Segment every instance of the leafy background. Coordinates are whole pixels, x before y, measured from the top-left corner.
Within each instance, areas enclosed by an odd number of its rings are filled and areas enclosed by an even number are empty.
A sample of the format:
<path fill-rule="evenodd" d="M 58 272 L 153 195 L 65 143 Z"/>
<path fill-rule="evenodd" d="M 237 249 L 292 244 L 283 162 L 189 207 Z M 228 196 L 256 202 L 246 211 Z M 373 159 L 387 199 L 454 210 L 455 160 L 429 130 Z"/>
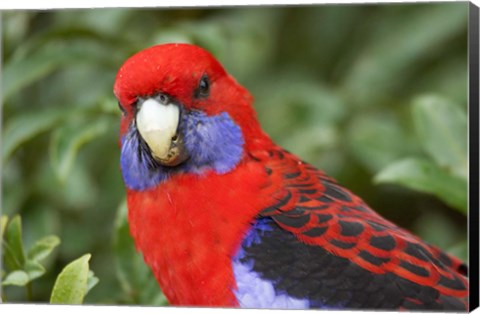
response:
<path fill-rule="evenodd" d="M 428 4 L 365 5 L 335 5 L 190 9 L 106 9 L 2 12 L 3 65 L 2 78 L 3 102 L 2 141 L 2 233 L 3 237 L 2 300 L 8 302 L 44 302 L 110 304 L 167 304 L 149 271 L 133 248 L 125 218 L 124 190 L 119 169 L 118 131 L 120 113 L 111 90 L 116 72 L 129 55 L 152 45 L 167 42 L 187 42 L 197 44 L 211 51 L 238 80 L 252 92 L 261 123 L 275 141 L 328 173 L 364 199 L 384 216 L 466 261 L 467 217 L 467 31 L 468 3 L 432 3 Z M 51 291 L 61 270 L 65 289 L 77 289 L 77 296 L 63 299 Z"/>

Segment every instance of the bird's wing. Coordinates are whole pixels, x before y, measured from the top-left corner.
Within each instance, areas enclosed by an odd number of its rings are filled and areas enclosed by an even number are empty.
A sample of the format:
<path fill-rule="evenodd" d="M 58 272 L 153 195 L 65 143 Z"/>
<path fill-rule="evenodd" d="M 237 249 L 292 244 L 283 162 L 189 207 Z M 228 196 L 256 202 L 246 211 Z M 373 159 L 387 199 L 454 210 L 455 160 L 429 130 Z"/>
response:
<path fill-rule="evenodd" d="M 255 160 L 265 163 L 265 169 L 270 179 L 261 194 L 272 198 L 271 205 L 262 210 L 251 232 L 255 233 L 256 241 L 248 240 L 243 243 L 243 261 L 251 259 L 257 272 L 277 283 L 275 287 L 298 298 L 305 297 L 324 306 L 340 306 L 342 300 L 347 303 L 340 307 L 387 308 L 465 309 L 468 292 L 466 275 L 467 267 L 458 259 L 447 255 L 437 248 L 425 243 L 417 237 L 388 221 L 372 210 L 358 197 L 338 184 L 324 173 L 282 149 L 278 148 L 270 151 L 251 155 Z"/>

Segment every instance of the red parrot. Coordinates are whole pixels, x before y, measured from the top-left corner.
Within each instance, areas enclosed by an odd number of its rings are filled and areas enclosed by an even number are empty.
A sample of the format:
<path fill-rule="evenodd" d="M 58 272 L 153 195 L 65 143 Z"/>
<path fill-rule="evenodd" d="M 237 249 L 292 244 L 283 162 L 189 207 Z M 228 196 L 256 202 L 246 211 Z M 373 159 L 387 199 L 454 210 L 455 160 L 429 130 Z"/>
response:
<path fill-rule="evenodd" d="M 468 310 L 467 265 L 383 218 L 358 197 L 321 171 L 277 145 L 262 131 L 252 105 L 253 99 L 249 92 L 235 81 L 210 53 L 199 47 L 187 44 L 163 44 L 146 49 L 131 57 L 121 67 L 114 83 L 114 92 L 122 111 L 120 143 L 121 147 L 120 165 L 127 195 L 129 225 L 136 246 L 153 272 L 169 302 L 174 305 L 261 308 L 388 309 Z"/>

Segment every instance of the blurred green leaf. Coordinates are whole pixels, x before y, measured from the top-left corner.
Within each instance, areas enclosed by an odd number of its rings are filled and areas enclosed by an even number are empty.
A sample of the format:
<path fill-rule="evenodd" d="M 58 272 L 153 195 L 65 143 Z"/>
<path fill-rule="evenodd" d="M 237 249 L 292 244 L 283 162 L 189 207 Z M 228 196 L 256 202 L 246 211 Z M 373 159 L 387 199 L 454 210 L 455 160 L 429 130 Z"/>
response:
<path fill-rule="evenodd" d="M 439 46 L 446 45 L 454 35 L 466 29 L 468 18 L 468 6 L 464 3 L 451 3 L 436 6 L 418 5 L 414 11 L 405 6 L 395 8 L 393 4 L 389 8 L 390 12 L 385 11 L 381 18 L 370 25 L 372 34 L 363 47 L 363 51 L 358 51 L 356 60 L 350 71 L 345 77 L 344 91 L 355 104 L 370 105 L 381 99 L 385 99 L 397 87 L 411 79 L 411 75 L 416 68 L 415 64 L 421 64 L 423 60 L 427 59 L 437 52 Z"/>
<path fill-rule="evenodd" d="M 4 215 L 2 215 L 0 219 L 0 239 L 3 239 L 3 235 L 6 228 L 6 227 L 8 220 L 8 216 Z"/>
<path fill-rule="evenodd" d="M 42 238 L 36 241 L 28 251 L 27 255 L 29 260 L 34 261 L 40 261 L 46 258 L 53 250 L 56 246 L 60 244 L 60 240 L 57 236 L 51 235 Z"/>
<path fill-rule="evenodd" d="M 91 153 L 78 156 L 65 182 L 60 182 L 51 165 L 50 157 L 46 154 L 42 160 L 38 162 L 38 170 L 34 177 L 36 181 L 33 185 L 36 190 L 41 192 L 46 202 L 45 206 L 50 206 L 51 210 L 60 209 L 70 212 L 81 211 L 86 208 L 91 208 L 96 205 L 96 201 L 101 194 L 101 192 L 96 182 L 98 174 L 92 172 L 87 162 L 96 163 L 91 158 Z M 95 147 L 88 147 L 91 145 L 87 145 L 82 149 L 88 149 L 93 148 L 92 151 L 100 150 Z M 68 259 L 72 259 L 78 255 L 78 253 L 70 255 Z M 60 235 L 58 231 L 53 230 L 49 233 L 53 233 Z M 81 226 L 75 224 L 75 226 L 81 230 Z M 71 231 L 63 229 L 63 233 Z M 85 251 L 88 249 L 84 248 L 78 251 Z M 63 242 L 67 240 L 60 236 Z M 47 231 L 39 234 L 43 236 Z M 54 201 L 54 207 L 51 206 Z M 93 146 L 95 141 L 91 143 Z"/>
<path fill-rule="evenodd" d="M 16 58 L 10 62 L 6 62 L 4 67 L 2 84 L 4 101 L 8 101 L 13 95 L 32 83 L 47 76 L 54 71 L 66 65 L 79 65 L 83 63 L 88 64 L 88 62 L 95 62 L 99 63 L 103 61 L 95 52 L 88 49 L 87 41 L 79 44 L 70 44 L 66 45 L 65 42 L 46 42 L 38 51 L 22 58 Z"/>
<path fill-rule="evenodd" d="M 426 92 L 439 91 L 439 95 L 448 99 L 455 100 L 455 104 L 468 104 L 468 92 L 466 92 L 466 88 L 469 79 L 467 61 L 468 54 L 464 54 L 459 56 L 448 58 L 437 64 L 427 71 L 415 82 L 415 86 L 412 86 L 412 94 L 415 95 L 423 94 Z"/>
<path fill-rule="evenodd" d="M 375 176 L 374 181 L 377 183 L 395 183 L 420 191 L 433 194 L 448 204 L 464 214 L 467 214 L 467 182 L 463 179 L 445 172 L 443 169 L 438 167 L 435 163 L 425 160 L 409 158 L 394 163 L 388 166 Z"/>
<path fill-rule="evenodd" d="M 22 212 L 22 224 L 24 232 L 23 236 L 27 259 L 32 259 L 31 257 L 37 249 L 43 250 L 43 248 L 34 248 L 38 242 L 42 243 L 44 238 L 55 237 L 61 233 L 59 222 L 60 217 L 56 211 L 52 209 L 52 204 L 47 204 L 42 200 L 40 200 L 31 207 L 32 210 Z M 56 258 L 58 251 L 54 254 L 48 253 L 49 255 L 43 259 L 37 259 L 44 265 L 52 263 L 51 258 Z M 45 242 L 46 247 L 50 245 Z M 52 184 L 55 180 L 51 180 Z M 51 242 L 56 241 L 52 239 Z M 34 261 L 37 258 L 33 258 Z M 50 233 L 53 235 L 48 235 Z"/>
<path fill-rule="evenodd" d="M 2 285 L 7 286 L 7 285 L 24 286 L 29 282 L 29 278 L 28 274 L 24 271 L 20 270 L 16 270 L 8 274 L 2 283 Z"/>
<path fill-rule="evenodd" d="M 4 42 L 4 46 L 2 48 L 11 46 L 12 45 L 17 45 L 24 41 L 29 29 L 29 23 L 34 15 L 30 11 L 10 10 L 11 11 L 5 10 L 7 11 L 2 12 L 2 33 Z M 4 52 L 7 50 L 9 49 L 5 49 Z"/>
<path fill-rule="evenodd" d="M 415 150 L 415 143 L 409 139 L 408 135 L 401 126 L 397 117 L 390 112 L 383 112 L 377 111 L 373 114 L 361 114 L 348 126 L 346 139 L 348 147 L 354 156 L 373 173 L 377 172 L 393 162 Z"/>
<path fill-rule="evenodd" d="M 41 264 L 36 261 L 32 260 L 27 260 L 25 264 L 25 270 L 29 278 L 29 282 L 40 277 L 46 272 L 46 270 Z"/>
<path fill-rule="evenodd" d="M 89 261 L 91 256 L 90 254 L 86 254 L 81 257 L 73 261 L 66 266 L 58 276 L 55 282 L 50 299 L 50 304 L 82 304 L 84 298 L 87 292 L 87 284 L 89 272 Z"/>
<path fill-rule="evenodd" d="M 100 118 L 91 121 L 85 120 L 78 120 L 72 123 L 67 124 L 55 130 L 52 135 L 50 150 L 50 160 L 57 176 L 61 182 L 64 182 L 68 175 L 75 161 L 76 156 L 81 146 L 89 142 L 107 131 L 109 126 L 109 120 Z"/>
<path fill-rule="evenodd" d="M 117 276 L 126 295 L 131 296 L 132 300 L 127 300 L 127 302 L 137 304 L 163 305 L 167 304 L 166 300 L 162 293 L 156 280 L 151 271 L 145 264 L 141 255 L 136 250 L 129 229 L 127 218 L 127 211 L 126 200 L 118 207 L 117 216 L 115 222 L 115 235 L 114 246 L 117 272 Z"/>
<path fill-rule="evenodd" d="M 6 63 L 4 69 L 4 78 L 3 85 L 4 99 L 7 100 L 13 94 L 19 91 L 26 85 L 41 77 L 46 75 L 55 69 L 58 65 L 58 57 L 56 58 L 47 57 L 40 55 L 35 55 L 30 58 L 14 63 Z"/>
<path fill-rule="evenodd" d="M 95 276 L 93 271 L 89 270 L 88 274 L 87 283 L 87 288 L 85 294 L 87 294 L 93 287 L 97 285 L 99 281 L 98 277 Z"/>
<path fill-rule="evenodd" d="M 288 136 L 284 136 L 281 142 L 281 145 L 288 150 L 293 151 L 307 160 L 315 160 L 316 153 L 320 150 L 325 151 L 331 150 L 335 147 L 339 135 L 337 130 L 332 127 L 326 126 L 316 126 L 318 127 L 302 128 L 298 128 L 292 131 Z"/>
<path fill-rule="evenodd" d="M 6 229 L 4 247 L 4 260 L 7 267 L 11 270 L 17 270 L 22 268 L 25 262 L 25 258 L 23 245 L 22 232 L 21 219 L 19 215 L 15 215 L 11 220 Z"/>
<path fill-rule="evenodd" d="M 467 147 L 468 143 L 467 132 L 467 117 L 465 112 L 457 106 L 439 97 L 433 96 L 425 96 L 415 99 L 413 105 L 413 114 L 416 131 L 426 152 L 442 167 L 456 175 L 466 178 L 468 174 L 467 161 Z"/>
<path fill-rule="evenodd" d="M 66 63 L 73 58 L 78 58 L 78 56 L 69 54 L 61 51 L 62 50 L 45 50 L 31 55 L 27 58 L 21 59 L 11 63 L 6 63 L 4 68 L 3 93 L 4 100 L 8 100 L 11 96 L 19 91 L 27 85 L 51 73 L 63 63 Z"/>
<path fill-rule="evenodd" d="M 463 261 L 468 265 L 469 261 L 468 256 L 468 249 L 469 251 L 468 242 L 466 241 L 460 241 L 460 242 L 455 244 L 455 245 L 449 247 L 447 250 L 448 253 L 459 258 Z"/>
<path fill-rule="evenodd" d="M 346 107 L 340 98 L 325 86 L 313 82 L 307 74 L 303 73 L 288 72 L 283 75 L 277 77 L 274 81 L 263 84 L 261 90 L 258 89 L 256 106 L 263 128 L 281 145 L 296 152 L 305 158 L 309 155 L 309 151 L 330 148 L 338 142 L 338 132 L 336 125 L 346 117 Z"/>
<path fill-rule="evenodd" d="M 10 157 L 14 150 L 27 141 L 44 132 L 56 126 L 59 121 L 65 118 L 66 112 L 57 108 L 50 108 L 39 111 L 22 112 L 22 115 L 15 116 L 6 121 L 5 130 L 2 137 L 3 141 L 2 146 L 3 160 L 4 164 Z"/>

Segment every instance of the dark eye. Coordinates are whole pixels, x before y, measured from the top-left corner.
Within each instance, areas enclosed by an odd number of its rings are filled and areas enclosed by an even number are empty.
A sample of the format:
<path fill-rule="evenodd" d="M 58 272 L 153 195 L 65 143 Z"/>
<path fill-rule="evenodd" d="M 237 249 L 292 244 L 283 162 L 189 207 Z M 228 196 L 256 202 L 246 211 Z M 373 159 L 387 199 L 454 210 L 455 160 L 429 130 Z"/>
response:
<path fill-rule="evenodd" d="M 197 98 L 205 98 L 209 96 L 210 86 L 210 82 L 208 76 L 205 74 L 204 74 L 201 79 L 197 87 L 194 92 L 194 97 Z"/>
<path fill-rule="evenodd" d="M 121 102 L 118 102 L 118 106 L 122 113 L 122 115 L 126 115 L 126 111 L 122 106 L 120 103 Z"/>

